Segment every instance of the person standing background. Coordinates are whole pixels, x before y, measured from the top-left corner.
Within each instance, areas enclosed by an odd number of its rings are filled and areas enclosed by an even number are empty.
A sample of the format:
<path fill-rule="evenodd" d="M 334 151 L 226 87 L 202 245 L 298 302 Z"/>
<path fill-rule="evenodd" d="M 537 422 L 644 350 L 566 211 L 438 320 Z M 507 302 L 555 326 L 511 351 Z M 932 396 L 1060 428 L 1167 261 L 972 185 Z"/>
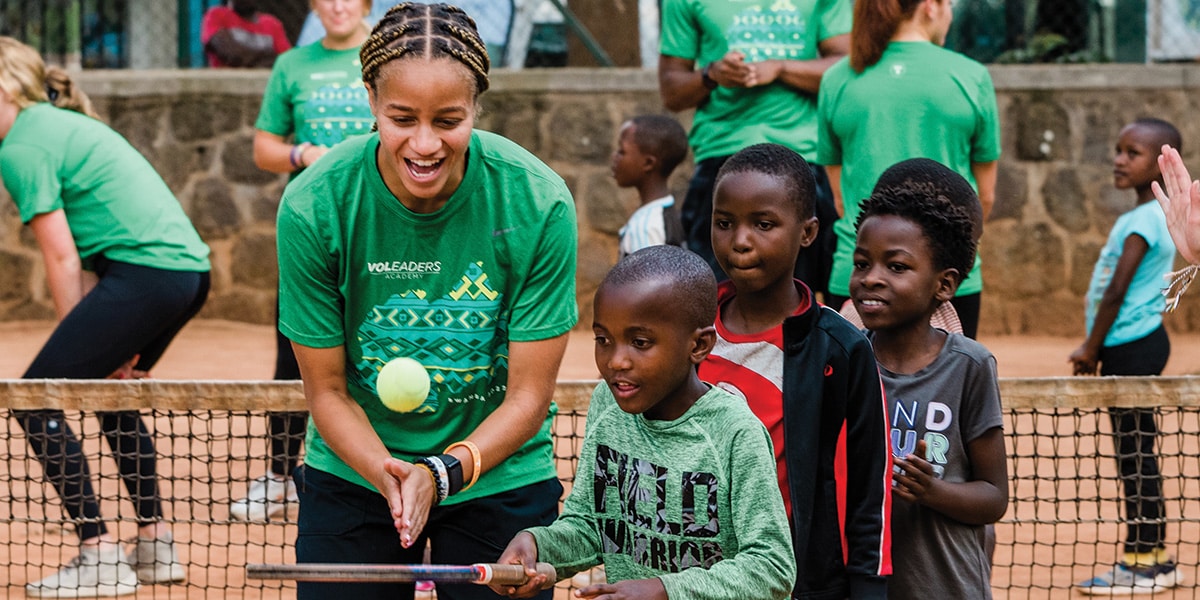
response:
<path fill-rule="evenodd" d="M 205 13 L 201 25 L 201 39 L 210 67 L 269 68 L 278 56 L 292 47 L 281 22 L 275 16 L 259 11 L 258 0 L 230 0 L 227 4 L 214 6 Z"/>
<path fill-rule="evenodd" d="M 145 378 L 182 327 L 201 309 L 209 290 L 209 251 L 164 180 L 131 144 L 95 116 L 89 99 L 60 68 L 47 68 L 36 50 L 10 37 L 0 39 L 0 177 L 43 254 L 46 280 L 59 322 L 22 377 L 26 379 Z M 101 433 L 113 454 L 120 476 L 134 506 L 139 534 L 128 554 L 103 521 L 81 440 L 70 428 L 62 410 L 13 410 L 46 479 L 54 486 L 80 540 L 80 554 L 55 573 L 25 586 L 28 597 L 71 598 L 135 594 L 139 584 L 183 582 L 187 577 L 164 514 L 158 487 L 155 439 L 137 410 L 97 412 Z"/>
<path fill-rule="evenodd" d="M 659 84 L 664 106 L 671 111 L 696 110 L 689 137 L 696 166 L 680 211 L 689 249 L 704 257 L 721 281 L 726 278 L 713 254 L 711 238 L 712 195 L 717 171 L 730 156 L 748 146 L 759 143 L 777 143 L 810 158 L 817 148 L 816 97 L 823 74 L 836 60 L 849 52 L 852 8 L 850 0 L 798 0 L 782 3 L 772 0 L 729 2 L 722 0 L 664 0 L 662 8 L 662 36 L 659 66 Z M 818 187 L 817 214 L 820 224 L 817 240 L 797 259 L 795 275 L 817 292 L 825 292 L 832 244 L 828 231 L 836 215 L 825 171 L 813 164 Z"/>
<path fill-rule="evenodd" d="M 816 160 L 827 167 L 840 217 L 833 228 L 838 238 L 830 281 L 830 305 L 840 307 L 848 297 L 859 203 L 869 196 L 880 175 L 891 166 L 906 159 L 922 157 L 935 160 L 963 176 L 977 189 L 985 220 L 993 204 L 1000 140 L 995 91 L 986 67 L 942 46 L 953 20 L 953 0 L 857 0 L 855 4 L 850 56 L 829 69 L 821 83 L 818 107 L 819 141 Z M 978 327 L 982 284 L 979 257 L 952 301 L 967 337 L 974 338 Z"/>
<path fill-rule="evenodd" d="M 361 73 L 359 50 L 368 33 L 363 17 L 371 8 L 371 0 L 311 0 L 312 8 L 324 26 L 325 36 L 315 43 L 288 51 L 275 64 L 265 92 L 256 126 L 253 153 L 256 164 L 266 171 L 289 174 L 289 180 L 317 161 L 336 144 L 351 136 L 369 133 L 374 123 Z M 245 497 L 230 504 L 230 517 L 236 520 L 262 522 L 283 515 L 299 506 L 292 476 L 305 435 L 307 412 L 281 412 L 267 415 L 270 440 L 268 472 L 253 481 Z M 277 328 L 274 380 L 296 380 L 301 378 L 291 343 Z"/>

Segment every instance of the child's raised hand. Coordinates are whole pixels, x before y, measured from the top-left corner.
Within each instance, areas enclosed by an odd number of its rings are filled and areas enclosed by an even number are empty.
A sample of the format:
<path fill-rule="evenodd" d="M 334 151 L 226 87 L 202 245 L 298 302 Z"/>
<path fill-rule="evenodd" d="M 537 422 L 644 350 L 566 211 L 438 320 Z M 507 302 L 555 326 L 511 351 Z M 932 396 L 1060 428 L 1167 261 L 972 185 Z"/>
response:
<path fill-rule="evenodd" d="M 894 458 L 894 465 L 899 469 L 894 469 L 893 480 L 893 493 L 908 502 L 919 503 L 927 496 L 939 480 L 935 473 L 933 466 L 925 458 L 927 444 L 924 440 L 919 440 L 915 452 L 902 459 Z"/>
<path fill-rule="evenodd" d="M 530 533 L 522 531 L 512 539 L 497 561 L 501 564 L 517 564 L 522 565 L 529 579 L 524 585 L 517 587 L 506 585 L 488 584 L 495 593 L 515 598 L 524 598 L 531 597 L 540 591 L 554 584 L 553 580 L 548 582 L 544 575 L 538 574 L 536 567 L 538 552 L 535 538 Z"/>
<path fill-rule="evenodd" d="M 591 585 L 575 591 L 575 596 L 579 598 L 587 598 L 597 600 L 667 600 L 668 596 L 662 583 L 657 577 L 648 579 L 628 580 L 615 583 L 608 583 Z"/>

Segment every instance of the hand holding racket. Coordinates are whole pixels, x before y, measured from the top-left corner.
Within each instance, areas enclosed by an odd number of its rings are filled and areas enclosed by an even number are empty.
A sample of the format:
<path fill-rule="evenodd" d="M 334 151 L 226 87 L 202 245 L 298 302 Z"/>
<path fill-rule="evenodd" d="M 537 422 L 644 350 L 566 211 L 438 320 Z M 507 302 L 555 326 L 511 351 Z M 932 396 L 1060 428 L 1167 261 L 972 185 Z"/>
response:
<path fill-rule="evenodd" d="M 489 586 L 495 593 L 515 598 L 524 598 L 533 596 L 538 592 L 553 586 L 556 581 L 556 572 L 552 566 L 546 563 L 537 563 L 538 550 L 535 538 L 529 533 L 524 531 L 517 534 L 510 542 L 498 560 L 499 564 L 520 569 L 526 579 L 517 583 L 506 583 L 493 579 Z M 542 565 L 550 568 L 544 571 Z"/>

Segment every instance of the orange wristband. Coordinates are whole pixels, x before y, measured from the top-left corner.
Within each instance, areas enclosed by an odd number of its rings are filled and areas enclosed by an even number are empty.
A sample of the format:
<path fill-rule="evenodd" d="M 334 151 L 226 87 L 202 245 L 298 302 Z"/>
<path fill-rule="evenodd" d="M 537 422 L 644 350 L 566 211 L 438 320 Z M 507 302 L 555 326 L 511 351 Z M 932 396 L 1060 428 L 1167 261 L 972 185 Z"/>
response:
<path fill-rule="evenodd" d="M 452 444 L 445 449 L 443 453 L 447 453 L 452 449 L 456 447 L 463 447 L 467 449 L 471 455 L 473 466 L 472 475 L 470 481 L 463 486 L 462 490 L 468 489 L 476 483 L 479 478 L 481 469 L 481 455 L 477 446 L 471 441 L 464 440 Z"/>

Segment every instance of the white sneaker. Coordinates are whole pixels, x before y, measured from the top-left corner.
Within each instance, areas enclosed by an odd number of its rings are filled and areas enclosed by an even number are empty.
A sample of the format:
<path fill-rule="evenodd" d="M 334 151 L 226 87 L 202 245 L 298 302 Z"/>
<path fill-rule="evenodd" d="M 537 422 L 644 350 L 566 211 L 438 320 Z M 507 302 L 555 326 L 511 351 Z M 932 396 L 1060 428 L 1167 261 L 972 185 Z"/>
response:
<path fill-rule="evenodd" d="M 127 556 L 127 560 L 135 569 L 138 581 L 142 584 L 184 583 L 186 579 L 186 567 L 179 561 L 178 554 L 173 542 L 173 536 L 170 531 L 157 538 L 143 538 L 139 536 L 134 547 Z"/>
<path fill-rule="evenodd" d="M 1147 595 L 1167 590 L 1181 585 L 1185 579 L 1177 566 L 1174 560 L 1147 567 L 1133 566 L 1118 562 L 1113 569 L 1089 580 L 1075 584 L 1083 594 L 1112 596 Z"/>
<path fill-rule="evenodd" d="M 298 510 L 298 497 L 294 481 L 289 477 L 269 473 L 256 479 L 248 489 L 246 497 L 232 503 L 230 507 L 230 517 L 234 520 L 250 522 L 267 522 L 278 517 L 289 518 Z"/>
<path fill-rule="evenodd" d="M 26 596 L 37 598 L 70 598 L 111 597 L 135 594 L 138 588 L 138 580 L 136 574 L 119 547 L 101 549 L 94 546 L 86 546 L 81 548 L 79 556 L 73 559 L 58 572 L 41 580 L 26 585 Z"/>

